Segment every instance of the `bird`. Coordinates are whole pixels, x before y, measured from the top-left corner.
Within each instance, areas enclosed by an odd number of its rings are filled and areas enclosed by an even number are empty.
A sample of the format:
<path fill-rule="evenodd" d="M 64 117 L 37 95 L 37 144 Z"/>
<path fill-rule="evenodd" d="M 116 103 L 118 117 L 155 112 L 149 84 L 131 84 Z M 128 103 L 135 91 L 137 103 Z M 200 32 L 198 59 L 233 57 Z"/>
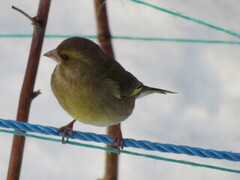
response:
<path fill-rule="evenodd" d="M 118 150 L 123 149 L 123 138 L 120 123 L 129 117 L 133 111 L 135 104 L 135 100 L 146 95 L 154 93 L 166 94 L 169 93 L 177 93 L 168 90 L 150 87 L 145 85 L 123 67 L 118 61 L 104 53 L 100 46 L 94 42 L 86 38 L 80 37 L 72 37 L 64 40 L 54 49 L 43 55 L 58 62 L 51 76 L 51 89 L 61 107 L 75 119 L 65 126 L 62 127 L 57 131 L 62 132 L 62 142 L 64 143 L 67 132 L 70 131 L 70 135 L 73 136 L 73 124 L 77 121 L 88 124 L 98 126 L 106 126 L 117 125 L 118 130 L 111 144 L 116 144 Z"/>

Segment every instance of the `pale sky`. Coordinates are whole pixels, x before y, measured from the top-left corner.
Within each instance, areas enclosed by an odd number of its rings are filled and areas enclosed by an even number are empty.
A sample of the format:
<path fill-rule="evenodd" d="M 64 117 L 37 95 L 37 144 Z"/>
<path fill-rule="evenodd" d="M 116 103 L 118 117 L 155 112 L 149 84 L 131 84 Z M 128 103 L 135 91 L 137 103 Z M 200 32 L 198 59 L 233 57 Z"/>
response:
<path fill-rule="evenodd" d="M 185 145 L 210 149 L 240 152 L 240 120 L 240 52 L 239 45 L 150 41 L 118 40 L 114 39 L 113 42 L 116 59 L 129 71 L 145 84 L 178 92 L 176 95 L 163 95 L 155 94 L 137 100 L 134 112 L 122 125 L 123 137 L 128 138 L 180 145 Z M 236 37 L 156 10 L 127 0 L 107 0 L 109 19 L 112 36 L 150 37 L 210 40 L 239 41 Z M 28 138 L 27 137 L 20 180 L 42 179 L 75 180 L 80 179 L 89 180 L 102 178 L 104 173 L 104 161 L 105 155 L 103 151 Z M 0 70 L 0 81 L 2 85 L 0 89 L 0 118 L 15 119 L 20 91 L 24 75 L 31 42 L 31 38 L 0 38 L 0 51 L 2 56 Z M 204 179 L 233 180 L 239 179 L 239 175 L 230 173 L 149 159 L 120 154 L 119 180 L 171 179 L 186 180 L 200 180 Z M 210 1 L 188 0 L 157 0 L 153 2 L 149 0 L 145 1 L 166 9 L 189 16 L 238 33 L 240 28 L 239 0 L 214 0 Z M 52 0 L 46 34 L 69 35 L 96 35 L 96 28 L 93 1 L 85 0 L 74 0 L 70 1 L 58 0 Z M 48 58 L 41 56 L 35 90 L 41 89 L 42 94 L 36 98 L 32 104 L 29 119 L 29 123 L 60 127 L 73 120 L 58 104 L 50 89 L 50 80 L 51 74 L 56 64 Z M 0 8 L 0 34 L 32 34 L 32 29 L 29 20 L 17 12 L 11 9 L 12 4 L 33 16 L 37 13 L 38 1 L 32 1 L 2 0 Z M 240 162 L 234 162 L 155 152 L 126 148 L 126 150 L 155 154 L 155 155 L 236 169 L 239 169 Z M 0 133 L 0 170 L 0 179 L 6 179 L 11 147 L 12 135 Z M 80 131 L 105 134 L 105 128 L 96 127 L 77 122 L 73 129 Z M 56 47 L 64 39 L 60 38 L 46 38 L 43 45 L 42 54 Z"/>

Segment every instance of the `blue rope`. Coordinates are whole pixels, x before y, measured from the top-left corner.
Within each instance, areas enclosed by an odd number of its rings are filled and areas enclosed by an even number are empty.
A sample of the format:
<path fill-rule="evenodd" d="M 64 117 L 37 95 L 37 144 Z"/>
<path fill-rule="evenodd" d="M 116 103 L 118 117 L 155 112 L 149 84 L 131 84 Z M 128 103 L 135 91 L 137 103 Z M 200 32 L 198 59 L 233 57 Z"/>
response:
<path fill-rule="evenodd" d="M 148 150 L 154 151 L 158 151 L 168 153 L 184 154 L 193 156 L 197 156 L 205 158 L 223 159 L 233 161 L 240 161 L 240 153 L 236 153 L 224 151 L 220 151 L 193 147 L 186 146 L 182 146 L 169 144 L 165 144 L 139 140 L 129 139 L 124 139 L 124 147 L 131 147 Z M 12 120 L 0 119 L 0 127 L 13 129 L 22 131 L 33 132 L 50 135 L 61 136 L 61 135 L 62 134 L 57 132 L 57 128 L 48 126 L 36 125 Z M 84 132 L 74 131 L 74 134 L 72 138 L 69 133 L 66 136 L 67 138 L 83 140 L 84 141 L 91 141 L 100 143 L 101 142 L 106 144 L 110 144 L 112 141 L 112 137 L 107 135 L 100 135 L 92 133 L 88 133 Z"/>

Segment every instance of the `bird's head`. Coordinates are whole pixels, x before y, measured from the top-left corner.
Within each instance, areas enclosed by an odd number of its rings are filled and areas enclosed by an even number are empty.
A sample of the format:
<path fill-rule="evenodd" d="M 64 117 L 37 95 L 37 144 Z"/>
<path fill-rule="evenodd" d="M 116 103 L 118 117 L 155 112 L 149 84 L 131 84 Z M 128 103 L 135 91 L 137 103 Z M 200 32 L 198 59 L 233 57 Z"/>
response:
<path fill-rule="evenodd" d="M 101 58 L 104 54 L 100 47 L 98 45 L 91 41 L 85 38 L 77 37 L 73 37 L 67 39 L 60 43 L 58 47 L 44 54 L 44 56 L 48 57 L 56 61 L 57 63 L 67 67 L 72 67 L 76 66 L 83 67 L 92 67 L 98 65 L 105 58 Z"/>

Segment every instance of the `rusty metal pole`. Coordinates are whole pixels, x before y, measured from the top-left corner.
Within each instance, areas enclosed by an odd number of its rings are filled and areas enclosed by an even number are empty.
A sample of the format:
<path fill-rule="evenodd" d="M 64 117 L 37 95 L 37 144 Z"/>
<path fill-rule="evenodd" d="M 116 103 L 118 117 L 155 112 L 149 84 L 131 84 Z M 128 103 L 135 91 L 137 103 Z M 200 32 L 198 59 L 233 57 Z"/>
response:
<path fill-rule="evenodd" d="M 23 83 L 18 107 L 17 117 L 17 121 L 28 122 L 28 118 L 32 99 L 38 94 L 33 91 L 39 62 L 42 46 L 45 32 L 48 16 L 51 0 L 40 0 L 38 10 L 37 16 L 31 19 L 34 26 L 34 28 L 32 40 L 28 62 Z M 7 177 L 8 180 L 18 180 L 20 176 L 21 167 L 23 155 L 25 141 L 25 137 L 15 135 L 13 139 L 12 148 Z"/>
<path fill-rule="evenodd" d="M 98 33 L 98 39 L 101 45 L 101 46 L 105 53 L 114 58 L 114 54 L 111 41 L 111 34 L 109 29 L 107 13 L 106 0 L 95 0 L 95 10 L 97 23 Z M 104 180 L 117 180 L 118 178 L 118 163 L 119 155 L 115 153 L 108 153 L 107 151 L 106 156 L 106 162 Z M 107 131 L 108 135 L 113 136 L 115 136 L 118 128 L 116 124 L 115 126 L 112 126 L 108 127 Z M 115 147 L 110 145 L 109 145 L 109 147 Z"/>

